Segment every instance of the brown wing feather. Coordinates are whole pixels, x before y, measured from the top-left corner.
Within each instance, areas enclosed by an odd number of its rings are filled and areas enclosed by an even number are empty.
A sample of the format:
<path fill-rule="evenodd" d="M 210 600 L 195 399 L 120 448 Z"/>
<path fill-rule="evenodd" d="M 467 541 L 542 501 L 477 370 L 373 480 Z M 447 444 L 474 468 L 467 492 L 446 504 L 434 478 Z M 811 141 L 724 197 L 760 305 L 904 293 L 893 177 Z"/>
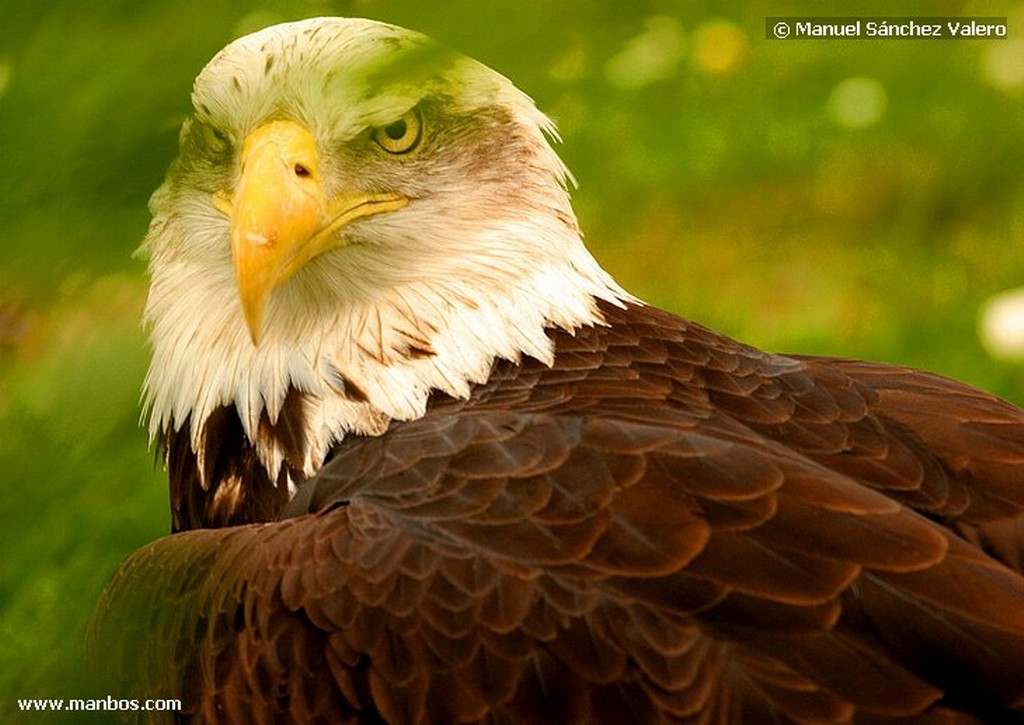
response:
<path fill-rule="evenodd" d="M 210 721 L 259 712 L 274 721 L 560 721 L 826 722 L 917 717 L 929 722 L 1024 720 L 1024 579 L 1020 571 L 1024 490 L 1024 412 L 949 380 L 898 368 L 847 361 L 769 356 L 656 310 L 608 308 L 609 326 L 555 334 L 557 366 L 501 363 L 467 402 L 439 398 L 421 420 L 395 424 L 384 437 L 347 439 L 276 523 L 182 533 L 154 543 L 129 559 L 108 591 L 97 627 L 101 641 L 126 626 L 118 669 L 137 677 L 133 691 L 186 697 L 188 711 Z"/>

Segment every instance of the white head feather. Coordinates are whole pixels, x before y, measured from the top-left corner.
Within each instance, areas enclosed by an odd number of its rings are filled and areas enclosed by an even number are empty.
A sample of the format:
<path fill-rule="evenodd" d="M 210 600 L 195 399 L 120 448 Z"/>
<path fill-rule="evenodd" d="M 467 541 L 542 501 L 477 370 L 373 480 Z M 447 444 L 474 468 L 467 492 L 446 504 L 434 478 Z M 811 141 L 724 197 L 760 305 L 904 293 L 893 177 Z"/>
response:
<path fill-rule="evenodd" d="M 276 422 L 289 386 L 308 394 L 306 475 L 314 473 L 330 446 L 349 432 L 380 434 L 391 421 L 421 417 L 433 390 L 461 398 L 486 379 L 495 359 L 518 360 L 523 353 L 552 365 L 553 351 L 545 327 L 573 328 L 602 322 L 594 300 L 619 301 L 630 298 L 598 265 L 584 247 L 566 191 L 568 173 L 545 137 L 555 134 L 551 122 L 505 78 L 475 61 L 441 51 L 420 34 L 368 20 L 321 18 L 275 26 L 237 40 L 220 52 L 197 77 L 193 97 L 195 113 L 183 128 L 181 154 L 150 203 L 154 218 L 144 246 L 150 257 L 151 290 L 145 314 L 154 352 L 144 391 L 152 435 L 190 424 L 193 449 L 198 451 L 205 419 L 219 406 L 235 405 L 247 435 L 254 441 L 261 414 Z M 339 232 L 351 238 L 344 248 L 321 255 L 271 294 L 260 345 L 251 343 L 234 281 L 228 220 L 213 205 L 213 193 L 229 191 L 239 175 L 234 150 L 255 127 L 277 117 L 299 121 L 312 131 L 325 162 L 327 183 L 400 191 L 412 200 L 403 208 L 356 221 Z M 389 158 L 370 147 L 367 129 L 388 124 L 422 102 L 432 106 L 422 150 L 410 159 Z M 281 463 L 280 450 L 260 450 L 265 465 L 274 477 Z M 366 397 L 345 395 L 345 381 L 355 382 Z"/>

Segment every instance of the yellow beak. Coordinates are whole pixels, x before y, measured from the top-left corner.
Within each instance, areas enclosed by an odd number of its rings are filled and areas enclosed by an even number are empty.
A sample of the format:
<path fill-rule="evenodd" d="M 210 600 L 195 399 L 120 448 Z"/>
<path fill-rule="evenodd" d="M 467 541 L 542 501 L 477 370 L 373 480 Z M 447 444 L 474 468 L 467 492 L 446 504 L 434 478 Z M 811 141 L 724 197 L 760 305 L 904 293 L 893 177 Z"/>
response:
<path fill-rule="evenodd" d="M 356 219 L 400 208 L 408 202 L 407 198 L 397 193 L 370 193 L 352 189 L 335 193 L 328 199 L 323 185 L 315 139 L 308 129 L 293 121 L 273 121 L 259 127 L 246 138 L 241 155 L 241 176 L 232 199 L 220 193 L 214 195 L 214 205 L 230 217 L 230 238 L 240 302 L 253 343 L 258 345 L 263 327 L 263 320 L 269 294 L 316 256 L 345 244 L 337 231 Z"/>

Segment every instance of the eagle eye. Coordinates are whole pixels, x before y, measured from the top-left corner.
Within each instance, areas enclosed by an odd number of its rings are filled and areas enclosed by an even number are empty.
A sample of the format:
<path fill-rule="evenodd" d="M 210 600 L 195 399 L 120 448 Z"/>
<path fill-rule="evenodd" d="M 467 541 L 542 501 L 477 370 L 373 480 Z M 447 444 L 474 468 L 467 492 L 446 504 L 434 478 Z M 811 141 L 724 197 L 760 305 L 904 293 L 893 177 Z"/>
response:
<path fill-rule="evenodd" d="M 397 155 L 411 152 L 417 147 L 422 137 L 422 119 L 418 110 L 412 109 L 404 114 L 401 118 L 389 124 L 379 127 L 374 131 L 373 138 L 379 146 L 389 153 Z"/>

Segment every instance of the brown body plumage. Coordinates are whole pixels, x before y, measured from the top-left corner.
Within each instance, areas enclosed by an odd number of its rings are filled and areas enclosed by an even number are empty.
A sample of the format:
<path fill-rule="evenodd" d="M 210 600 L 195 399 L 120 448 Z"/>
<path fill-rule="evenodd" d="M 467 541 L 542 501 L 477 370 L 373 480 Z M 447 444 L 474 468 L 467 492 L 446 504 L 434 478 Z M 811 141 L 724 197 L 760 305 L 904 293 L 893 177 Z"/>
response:
<path fill-rule="evenodd" d="M 273 410 L 254 417 L 235 399 L 210 407 L 202 422 L 168 415 L 156 432 L 169 465 L 175 534 L 134 553 L 106 593 L 97 625 L 100 640 L 121 640 L 114 669 L 133 681 L 132 692 L 184 698 L 186 715 L 207 721 L 568 722 L 1016 722 L 1024 718 L 1024 412 L 994 397 L 938 376 L 876 363 L 767 354 L 620 294 L 591 296 L 590 318 L 544 324 L 537 355 L 492 355 L 482 380 L 471 379 L 464 393 L 427 390 L 424 412 L 389 419 L 381 430 L 348 430 L 309 471 L 316 392 L 287 384 Z M 342 391 L 352 406 L 371 405 L 380 397 L 350 374 Z M 399 355 L 413 365 L 438 354 L 426 335 Z"/>

